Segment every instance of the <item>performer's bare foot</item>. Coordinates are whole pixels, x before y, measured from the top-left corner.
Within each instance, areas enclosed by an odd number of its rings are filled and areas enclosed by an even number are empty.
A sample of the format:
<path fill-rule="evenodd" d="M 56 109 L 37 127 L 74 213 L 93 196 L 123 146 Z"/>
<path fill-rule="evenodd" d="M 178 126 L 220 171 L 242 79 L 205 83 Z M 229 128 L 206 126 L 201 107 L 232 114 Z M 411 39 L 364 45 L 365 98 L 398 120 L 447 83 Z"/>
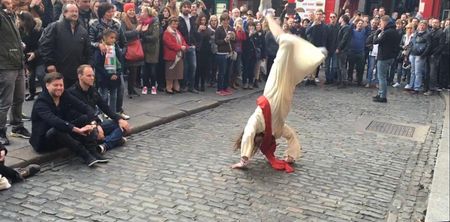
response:
<path fill-rule="evenodd" d="M 285 163 L 286 162 L 290 164 L 293 164 L 295 161 L 293 157 L 289 156 L 288 155 L 285 159 Z"/>
<path fill-rule="evenodd" d="M 242 157 L 239 163 L 234 164 L 230 167 L 232 168 L 235 169 L 242 169 L 247 167 L 245 166 L 247 166 L 249 162 L 247 157 Z"/>

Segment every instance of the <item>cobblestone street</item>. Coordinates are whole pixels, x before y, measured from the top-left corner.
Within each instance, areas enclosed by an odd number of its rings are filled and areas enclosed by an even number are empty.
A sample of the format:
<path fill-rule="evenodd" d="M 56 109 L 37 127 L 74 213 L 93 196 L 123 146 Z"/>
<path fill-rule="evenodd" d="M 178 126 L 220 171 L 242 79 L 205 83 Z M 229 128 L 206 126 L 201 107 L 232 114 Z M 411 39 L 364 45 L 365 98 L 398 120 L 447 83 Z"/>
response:
<path fill-rule="evenodd" d="M 89 169 L 77 159 L 71 159 L 58 164 L 45 166 L 43 172 L 23 183 L 15 184 L 9 190 L 0 192 L 0 221 L 231 221 L 420 221 L 424 219 L 435 160 L 442 128 L 444 101 L 438 96 L 412 95 L 390 88 L 387 104 L 373 103 L 371 97 L 375 94 L 373 90 L 353 87 L 339 90 L 334 87 L 302 87 L 297 89 L 288 124 L 297 130 L 302 146 L 302 157 L 294 166 L 296 172 L 289 174 L 273 170 L 259 152 L 252 161 L 248 170 L 232 170 L 229 166 L 239 160 L 239 153 L 232 150 L 233 141 L 244 127 L 248 118 L 254 110 L 256 95 L 226 103 L 216 108 L 174 121 L 131 136 L 126 146 L 109 152 L 110 163 Z M 429 126 L 424 142 L 358 129 L 359 124 L 368 120 L 392 123 L 424 125 Z M 276 153 L 281 157 L 287 144 L 281 139 Z"/>

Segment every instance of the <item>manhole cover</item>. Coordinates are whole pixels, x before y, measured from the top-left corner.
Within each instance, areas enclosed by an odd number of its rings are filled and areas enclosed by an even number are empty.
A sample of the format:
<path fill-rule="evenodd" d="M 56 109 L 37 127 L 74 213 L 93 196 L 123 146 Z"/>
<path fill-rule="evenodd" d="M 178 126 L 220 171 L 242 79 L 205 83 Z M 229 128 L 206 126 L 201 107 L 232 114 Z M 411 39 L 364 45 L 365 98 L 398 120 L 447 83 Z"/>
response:
<path fill-rule="evenodd" d="M 369 125 L 366 128 L 366 130 L 371 131 L 378 132 L 382 133 L 396 136 L 413 137 L 415 131 L 415 127 L 408 126 L 395 124 L 383 122 L 375 121 L 371 121 Z"/>

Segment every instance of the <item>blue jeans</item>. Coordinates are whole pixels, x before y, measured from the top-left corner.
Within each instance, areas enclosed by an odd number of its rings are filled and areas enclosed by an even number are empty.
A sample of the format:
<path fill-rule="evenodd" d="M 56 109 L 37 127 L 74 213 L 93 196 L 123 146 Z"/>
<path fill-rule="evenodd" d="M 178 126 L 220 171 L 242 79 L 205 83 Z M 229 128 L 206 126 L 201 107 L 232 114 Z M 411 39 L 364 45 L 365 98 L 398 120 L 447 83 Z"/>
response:
<path fill-rule="evenodd" d="M 108 103 L 109 106 L 113 112 L 117 113 L 118 111 L 116 109 L 118 102 L 118 92 L 121 90 L 118 88 L 114 88 L 100 87 L 99 90 L 100 95 L 101 95 L 103 100 Z"/>
<path fill-rule="evenodd" d="M 189 47 L 184 54 L 184 68 L 183 72 L 184 80 L 184 87 L 188 87 L 191 91 L 193 89 L 195 81 L 196 65 L 197 67 L 196 60 L 196 52 L 195 48 L 193 48 Z"/>
<path fill-rule="evenodd" d="M 378 60 L 377 63 L 377 74 L 379 82 L 379 88 L 378 95 L 382 98 L 386 98 L 387 92 L 387 79 L 391 66 L 394 61 L 394 58 L 390 59 L 384 60 Z"/>
<path fill-rule="evenodd" d="M 422 79 L 425 73 L 426 65 L 426 59 L 425 57 L 410 55 L 409 58 L 410 58 L 411 66 L 411 74 L 410 81 L 409 85 L 416 91 L 422 91 Z"/>
<path fill-rule="evenodd" d="M 229 70 L 231 67 L 231 59 L 225 54 L 217 54 L 216 57 L 217 64 L 218 70 L 217 91 L 219 91 L 226 90 L 228 87 L 230 79 L 229 78 Z"/>
<path fill-rule="evenodd" d="M 325 65 L 326 69 L 325 70 L 326 81 L 329 82 L 334 82 L 337 77 L 337 73 L 338 65 L 337 56 L 335 52 L 331 52 L 333 53 L 329 53 L 327 57 L 326 56 Z"/>
<path fill-rule="evenodd" d="M 376 57 L 374 56 L 370 56 L 370 54 L 368 60 L 367 77 L 367 83 L 370 84 L 375 84 L 379 81 L 378 80 L 376 73 L 374 75 L 374 71 L 376 66 Z"/>
<path fill-rule="evenodd" d="M 100 125 L 102 128 L 104 132 L 105 137 L 104 142 L 106 145 L 108 150 L 112 149 L 118 146 L 123 136 L 123 132 L 119 125 L 112 120 L 104 120 Z"/>

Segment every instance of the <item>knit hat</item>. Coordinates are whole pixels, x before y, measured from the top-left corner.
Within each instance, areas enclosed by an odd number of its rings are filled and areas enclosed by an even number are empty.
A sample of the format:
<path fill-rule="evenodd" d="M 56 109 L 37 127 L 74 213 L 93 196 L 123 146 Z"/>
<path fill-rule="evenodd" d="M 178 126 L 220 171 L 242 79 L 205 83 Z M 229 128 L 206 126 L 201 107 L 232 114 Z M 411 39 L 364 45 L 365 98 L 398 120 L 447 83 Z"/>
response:
<path fill-rule="evenodd" d="M 123 8 L 125 13 L 127 13 L 127 11 L 131 9 L 135 9 L 135 4 L 133 3 L 128 3 L 124 4 Z"/>

